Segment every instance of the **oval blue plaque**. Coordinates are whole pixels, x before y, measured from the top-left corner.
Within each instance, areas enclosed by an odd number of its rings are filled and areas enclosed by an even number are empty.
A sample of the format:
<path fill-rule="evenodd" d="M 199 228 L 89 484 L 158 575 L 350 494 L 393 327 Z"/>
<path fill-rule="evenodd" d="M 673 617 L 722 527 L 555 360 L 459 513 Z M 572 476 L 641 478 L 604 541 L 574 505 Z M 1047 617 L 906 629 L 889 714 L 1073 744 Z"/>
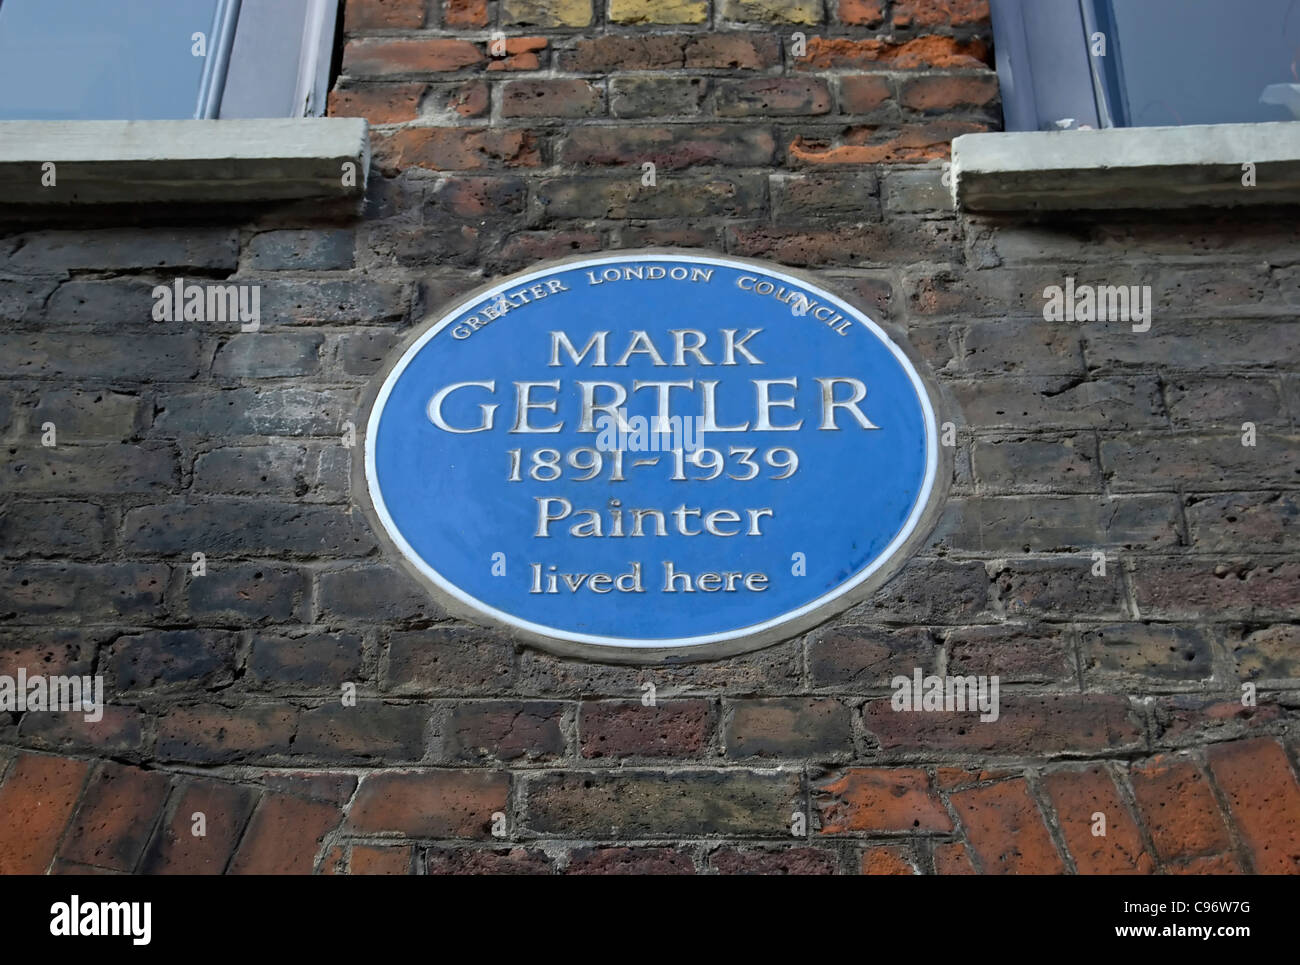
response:
<path fill-rule="evenodd" d="M 550 265 L 496 283 L 424 325 L 384 373 L 365 426 L 365 487 L 378 522 L 401 556 L 458 612 L 486 617 L 550 649 L 634 648 L 641 657 L 660 652 L 725 653 L 749 649 L 812 625 L 880 583 L 926 533 L 941 489 L 935 411 L 925 382 L 903 349 L 865 315 L 810 281 L 758 263 L 719 256 L 653 251 L 600 256 Z"/>

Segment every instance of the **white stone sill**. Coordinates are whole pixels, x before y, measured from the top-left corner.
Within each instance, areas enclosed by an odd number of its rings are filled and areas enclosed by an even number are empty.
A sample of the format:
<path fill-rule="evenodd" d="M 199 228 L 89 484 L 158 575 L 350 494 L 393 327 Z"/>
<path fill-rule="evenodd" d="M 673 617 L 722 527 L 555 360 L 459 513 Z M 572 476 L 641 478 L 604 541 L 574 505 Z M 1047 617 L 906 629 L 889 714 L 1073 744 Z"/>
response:
<path fill-rule="evenodd" d="M 976 212 L 1167 208 L 1300 203 L 1300 122 L 1269 123 L 970 134 L 953 139 L 951 192 L 958 208 Z M 1255 187 L 1243 186 L 1246 165 L 1253 165 Z"/>
<path fill-rule="evenodd" d="M 368 126 L 363 118 L 298 118 L 294 119 L 118 121 L 0 121 L 0 205 L 59 205 L 160 202 L 215 203 L 358 197 L 363 193 L 369 158 Z M 355 164 L 355 185 L 343 183 L 346 163 Z M 54 185 L 43 185 L 50 162 L 53 166 Z"/>

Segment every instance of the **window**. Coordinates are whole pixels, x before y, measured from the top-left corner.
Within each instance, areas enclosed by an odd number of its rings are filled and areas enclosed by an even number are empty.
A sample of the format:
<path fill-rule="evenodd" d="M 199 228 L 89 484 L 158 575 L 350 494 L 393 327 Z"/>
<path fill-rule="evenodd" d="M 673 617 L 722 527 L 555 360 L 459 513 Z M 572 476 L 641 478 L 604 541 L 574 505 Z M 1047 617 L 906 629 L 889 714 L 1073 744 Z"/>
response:
<path fill-rule="evenodd" d="M 1140 0 L 991 0 L 1006 130 L 1012 131 L 1288 121 L 1300 118 L 1300 0 Z"/>
<path fill-rule="evenodd" d="M 136 120 L 300 117 L 323 114 L 339 0 L 0 0 L 0 120 Z"/>

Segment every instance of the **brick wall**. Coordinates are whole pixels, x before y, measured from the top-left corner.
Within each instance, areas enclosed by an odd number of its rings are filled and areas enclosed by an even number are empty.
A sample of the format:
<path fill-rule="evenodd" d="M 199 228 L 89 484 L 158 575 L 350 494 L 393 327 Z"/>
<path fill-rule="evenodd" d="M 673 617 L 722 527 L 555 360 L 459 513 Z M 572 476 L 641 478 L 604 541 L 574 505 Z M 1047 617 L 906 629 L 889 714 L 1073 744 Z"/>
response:
<path fill-rule="evenodd" d="M 343 65 L 330 110 L 370 118 L 375 161 L 363 214 L 301 205 L 256 211 L 69 213 L 54 227 L 6 218 L 0 238 L 0 492 L 0 673 L 103 673 L 111 700 L 103 722 L 50 713 L 0 714 L 0 870 L 701 873 L 1294 872 L 1299 871 L 1300 543 L 1300 336 L 1294 211 L 982 219 L 950 211 L 939 166 L 954 135 L 997 128 L 1000 119 L 986 4 L 967 0 L 348 0 Z M 702 247 L 809 269 L 906 334 L 940 379 L 959 438 L 951 503 L 928 546 L 873 598 L 816 631 L 736 659 L 651 669 L 561 660 L 450 619 L 386 558 L 349 492 L 352 457 L 340 436 L 383 358 L 409 328 L 457 293 L 548 256 L 649 245 Z M 998 673 L 1003 684 L 1000 720 L 889 710 L 890 679 L 919 667 L 926 673 Z M 261 285 L 262 329 L 151 319 L 151 288 L 180 277 Z M 1043 321 L 1043 289 L 1070 276 L 1082 283 L 1151 285 L 1153 327 Z M 342 683 L 357 684 L 355 708 L 339 701 Z M 657 707 L 642 706 L 642 683 L 656 684 Z M 57 446 L 40 445 L 44 423 L 56 424 Z M 1256 424 L 1256 445 L 1242 446 L 1242 423 Z M 1242 704 L 1242 683 L 1257 685 L 1256 706 Z"/>

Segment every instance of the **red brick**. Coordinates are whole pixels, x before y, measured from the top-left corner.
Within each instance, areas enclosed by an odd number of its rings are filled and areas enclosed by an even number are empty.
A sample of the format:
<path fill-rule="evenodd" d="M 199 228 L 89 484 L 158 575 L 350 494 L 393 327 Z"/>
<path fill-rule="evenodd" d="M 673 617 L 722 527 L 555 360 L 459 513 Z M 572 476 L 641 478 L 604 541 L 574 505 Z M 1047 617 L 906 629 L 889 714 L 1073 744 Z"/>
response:
<path fill-rule="evenodd" d="M 998 720 L 980 723 L 977 712 L 895 712 L 888 697 L 870 701 L 864 707 L 864 724 L 885 749 L 933 750 L 938 748 L 976 752 L 1040 754 L 1068 751 L 1095 751 L 1140 745 L 1143 737 L 1125 697 L 1100 694 L 1064 694 L 1041 696 L 1001 693 Z"/>
<path fill-rule="evenodd" d="M 838 0 L 837 9 L 837 17 L 840 22 L 847 25 L 875 26 L 884 21 L 884 0 Z"/>
<path fill-rule="evenodd" d="M 350 869 L 351 874 L 368 875 L 406 875 L 412 873 L 412 850 L 409 846 L 389 847 L 377 847 L 355 844 L 351 846 Z"/>
<path fill-rule="evenodd" d="M 384 76 L 455 71 L 483 64 L 486 58 L 481 48 L 470 41 L 450 38 L 427 38 L 423 39 L 375 39 L 351 40 L 345 45 L 343 68 L 347 76 Z"/>
<path fill-rule="evenodd" d="M 895 0 L 893 8 L 893 22 L 895 26 L 956 26 L 988 23 L 990 18 L 989 0 Z"/>
<path fill-rule="evenodd" d="M 171 808 L 171 817 L 159 826 L 147 850 L 139 871 L 148 874 L 223 874 L 257 800 L 257 793 L 253 788 L 203 779 L 195 779 L 182 786 Z M 204 837 L 194 836 L 194 814 L 204 815 Z"/>
<path fill-rule="evenodd" d="M 229 869 L 231 874 L 311 874 L 315 866 L 317 855 L 327 834 L 339 825 L 341 818 L 340 808 L 329 804 L 306 800 L 288 795 L 267 793 L 261 800 L 240 843 Z"/>
<path fill-rule="evenodd" d="M 530 132 L 517 130 L 454 128 L 407 128 L 390 135 L 373 136 L 375 164 L 385 173 L 394 174 L 412 166 L 436 170 L 467 170 L 518 167 L 538 167 L 541 161 L 535 139 Z"/>
<path fill-rule="evenodd" d="M 953 823 L 930 785 L 928 775 L 921 769 L 899 768 L 880 769 L 851 768 L 837 779 L 820 787 L 816 802 L 821 814 L 821 830 L 823 834 L 860 831 L 950 831 Z"/>
<path fill-rule="evenodd" d="M 328 112 L 330 116 L 364 117 L 372 124 L 390 124 L 413 120 L 419 115 L 419 104 L 428 85 L 420 83 L 399 83 L 395 84 L 369 85 L 346 89 L 336 89 L 330 92 Z"/>
<path fill-rule="evenodd" d="M 158 815 L 170 787 L 170 781 L 164 774 L 109 762 L 101 766 L 89 782 L 81 804 L 60 849 L 60 856 L 70 861 L 125 872 L 133 870 L 151 836 Z"/>
<path fill-rule="evenodd" d="M 849 128 L 838 137 L 829 139 L 796 136 L 789 144 L 788 151 L 791 162 L 813 165 L 852 165 L 925 161 L 949 156 L 951 139 L 963 134 L 987 131 L 987 125 L 963 121 L 938 120 L 927 123 L 912 125 L 899 130 L 870 127 Z"/>
<path fill-rule="evenodd" d="M 1159 856 L 1164 859 L 1175 859 L 1225 851 L 1230 847 L 1228 833 L 1209 784 L 1196 765 L 1189 760 L 1162 755 L 1132 769 L 1131 779 L 1142 820 L 1148 829 Z"/>
<path fill-rule="evenodd" d="M 998 84 L 996 75 L 990 73 L 957 75 L 934 75 L 911 78 L 902 81 L 899 100 L 903 106 L 917 110 L 934 111 L 944 111 L 964 107 L 981 107 L 992 103 L 998 98 Z"/>
<path fill-rule="evenodd" d="M 1250 855 L 1256 874 L 1300 874 L 1300 791 L 1282 746 L 1274 739 L 1258 738 L 1211 746 L 1205 751 L 1213 774 L 1227 800 L 1231 816 Z"/>
<path fill-rule="evenodd" d="M 43 873 L 53 858 L 61 834 L 74 809 L 89 767 L 85 762 L 54 757 L 22 754 L 10 768 L 0 791 L 0 812 L 5 818 L 0 824 L 0 875 Z"/>
<path fill-rule="evenodd" d="M 551 859 L 542 851 L 520 847 L 506 849 L 484 849 L 434 848 L 429 851 L 427 857 L 427 875 L 550 875 L 553 871 Z"/>
<path fill-rule="evenodd" d="M 583 758 L 666 757 L 690 757 L 699 755 L 706 747 L 711 731 L 712 713 L 707 699 L 658 701 L 654 707 L 645 706 L 638 700 L 585 702 L 580 709 L 579 730 Z"/>
<path fill-rule="evenodd" d="M 471 28 L 487 26 L 488 21 L 488 7 L 487 0 L 444 0 L 444 9 L 443 20 L 444 26 L 451 28 Z"/>
<path fill-rule="evenodd" d="M 919 874 L 907 849 L 901 846 L 875 846 L 864 851 L 861 861 L 861 873 L 865 875 L 910 875 Z"/>
<path fill-rule="evenodd" d="M 948 842 L 935 845 L 934 853 L 935 873 L 941 875 L 972 875 L 976 873 L 964 844 L 960 842 Z"/>
<path fill-rule="evenodd" d="M 1200 875 L 1241 874 L 1242 872 L 1236 858 L 1230 854 L 1222 854 L 1195 858 L 1176 864 L 1170 864 L 1165 867 L 1165 873 L 1173 875 Z"/>
<path fill-rule="evenodd" d="M 842 113 L 851 114 L 868 113 L 889 102 L 893 95 L 889 79 L 878 75 L 860 74 L 858 75 L 845 75 L 841 80 L 840 109 Z"/>
<path fill-rule="evenodd" d="M 1138 827 L 1121 798 L 1110 773 L 1104 767 L 1097 766 L 1081 771 L 1059 771 L 1047 775 L 1043 781 L 1057 812 L 1058 822 L 1078 872 L 1085 874 L 1150 874 L 1154 869 L 1154 862 L 1144 849 Z M 1105 816 L 1105 835 L 1093 836 L 1093 815 L 1098 812 Z"/>
<path fill-rule="evenodd" d="M 537 53 L 547 48 L 548 42 L 546 38 L 534 37 L 510 37 L 505 40 L 506 55 L 502 57 L 493 57 L 487 67 L 488 71 L 538 70 L 541 66 L 541 60 Z"/>
<path fill-rule="evenodd" d="M 1016 779 L 987 786 L 956 792 L 950 799 L 966 829 L 968 843 L 986 873 L 1009 874 L 1061 874 L 1066 868 L 1052 841 L 1039 809 L 1031 797 L 1026 780 Z"/>
<path fill-rule="evenodd" d="M 597 847 L 577 849 L 571 853 L 569 864 L 563 873 L 575 875 L 687 875 L 696 874 L 692 858 L 683 852 L 668 848 L 630 847 Z"/>
<path fill-rule="evenodd" d="M 416 29 L 424 26 L 425 0 L 348 0 L 345 9 L 345 32 L 349 34 L 370 29 Z"/>
<path fill-rule="evenodd" d="M 442 838 L 448 837 L 481 838 L 490 836 L 493 812 L 508 812 L 509 777 L 505 772 L 436 770 L 432 771 L 388 771 L 369 775 L 363 780 L 349 814 L 348 827 L 362 834 L 397 832 L 413 837 Z"/>
<path fill-rule="evenodd" d="M 989 50 L 982 40 L 960 41 L 949 37 L 925 36 L 899 43 L 872 38 L 859 40 L 840 37 L 809 37 L 805 56 L 794 61 L 797 67 L 817 69 L 878 67 L 897 70 L 939 68 L 981 68 L 989 66 Z"/>
<path fill-rule="evenodd" d="M 721 848 L 710 856 L 710 864 L 719 874 L 744 875 L 831 875 L 837 873 L 838 861 L 834 853 L 824 849 L 802 846 L 741 849 L 729 847 Z"/>
<path fill-rule="evenodd" d="M 511 81 L 502 86 L 502 117 L 588 117 L 604 113 L 601 90 L 587 80 L 572 78 L 553 79 L 541 78 Z"/>

